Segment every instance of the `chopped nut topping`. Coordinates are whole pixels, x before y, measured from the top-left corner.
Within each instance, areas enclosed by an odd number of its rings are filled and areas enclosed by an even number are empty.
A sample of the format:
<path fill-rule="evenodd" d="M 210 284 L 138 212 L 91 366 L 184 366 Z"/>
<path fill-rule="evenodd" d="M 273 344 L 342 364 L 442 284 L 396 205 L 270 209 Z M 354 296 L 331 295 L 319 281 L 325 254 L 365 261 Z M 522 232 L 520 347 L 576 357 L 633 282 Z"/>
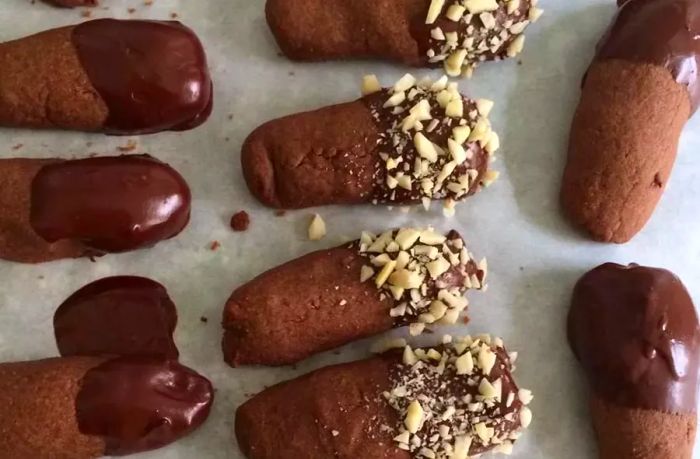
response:
<path fill-rule="evenodd" d="M 326 235 L 326 225 L 324 221 L 319 214 L 315 214 L 312 220 L 308 229 L 308 238 L 313 241 L 317 241 L 323 239 Z"/>
<path fill-rule="evenodd" d="M 496 346 L 503 341 L 485 334 L 477 337 L 444 337 L 442 345 L 427 349 L 404 347 L 401 361 L 391 367 L 392 388 L 382 394 L 383 399 L 398 413 L 402 421 L 398 426 L 385 426 L 398 447 L 412 453 L 414 458 L 438 458 L 465 459 L 489 451 L 511 453 L 513 442 L 532 421 L 532 412 L 526 406 L 532 399 L 531 395 L 521 397 L 520 394 L 531 394 L 525 389 L 518 389 L 511 375 L 514 369 L 504 346 Z M 494 355 L 494 360 L 482 365 L 482 355 Z"/>
<path fill-rule="evenodd" d="M 482 186 L 482 179 L 487 169 L 488 159 L 500 146 L 500 139 L 492 130 L 488 117 L 493 107 L 493 102 L 485 99 L 475 101 L 464 98 L 459 92 L 456 83 L 450 83 L 446 76 L 436 81 L 425 79 L 418 81 L 411 74 L 406 74 L 390 88 L 376 92 L 375 78 L 369 75 L 363 82 L 363 91 L 373 93 L 366 100 L 376 122 L 385 128 L 378 140 L 380 161 L 374 173 L 375 189 L 373 199 L 374 203 L 407 202 L 422 202 L 424 207 L 429 208 L 429 200 L 449 200 L 444 209 L 445 215 L 452 216 L 455 212 L 455 203 L 478 191 Z M 461 72 L 461 63 L 456 63 L 457 73 Z"/>
<path fill-rule="evenodd" d="M 431 25 L 427 55 L 430 64 L 443 64 L 446 74 L 455 77 L 463 76 L 470 77 L 474 69 L 482 62 L 488 59 L 500 59 L 517 55 L 522 49 L 524 42 L 522 34 L 527 26 L 539 18 L 543 11 L 535 6 L 537 0 L 432 0 L 426 14 L 426 24 Z"/>
<path fill-rule="evenodd" d="M 363 77 L 362 86 L 362 95 L 367 95 L 375 93 L 381 91 L 381 86 L 376 76 L 377 75 L 367 75 Z"/>
<path fill-rule="evenodd" d="M 361 270 L 360 279 L 363 283 L 372 279 L 380 294 L 394 299 L 396 304 L 388 313 L 400 323 L 409 325 L 411 335 L 420 335 L 429 323 L 454 324 L 469 304 L 463 295 L 470 288 L 485 289 L 487 268 L 486 261 L 476 262 L 467 249 L 463 239 L 454 231 L 445 236 L 430 229 L 403 228 L 396 231 L 389 231 L 377 236 L 364 231 L 359 241 L 353 245 L 368 262 Z"/>

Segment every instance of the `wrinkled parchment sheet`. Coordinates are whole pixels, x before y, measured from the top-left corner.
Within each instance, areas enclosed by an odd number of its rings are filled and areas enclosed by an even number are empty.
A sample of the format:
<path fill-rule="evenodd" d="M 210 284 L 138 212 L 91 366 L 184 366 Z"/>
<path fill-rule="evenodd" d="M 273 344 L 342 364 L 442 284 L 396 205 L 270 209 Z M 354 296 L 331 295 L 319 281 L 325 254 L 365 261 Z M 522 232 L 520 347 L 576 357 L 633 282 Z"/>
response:
<path fill-rule="evenodd" d="M 310 251 L 339 244 L 367 229 L 377 231 L 400 225 L 434 225 L 440 229 L 456 228 L 462 232 L 476 256 L 489 258 L 489 291 L 470 293 L 470 324 L 451 329 L 456 333 L 488 332 L 502 336 L 510 349 L 519 351 L 517 382 L 534 391 L 534 423 L 516 446 L 513 458 L 584 459 L 596 456 L 586 405 L 586 386 L 566 342 L 564 323 L 572 288 L 579 275 L 605 261 L 634 262 L 671 269 L 683 279 L 696 301 L 700 301 L 700 116 L 687 125 L 671 182 L 650 224 L 630 243 L 620 246 L 591 243 L 569 228 L 559 211 L 557 198 L 571 117 L 579 96 L 579 83 L 597 42 L 615 10 L 614 0 L 541 0 L 546 15 L 527 31 L 526 51 L 517 59 L 483 66 L 460 87 L 468 95 L 497 101 L 491 119 L 504 145 L 494 166 L 503 174 L 493 186 L 459 206 L 456 218 L 445 219 L 439 209 L 405 213 L 380 207 L 333 207 L 291 212 L 281 217 L 257 203 L 246 190 L 239 165 L 240 146 L 248 133 L 268 119 L 357 98 L 362 74 L 375 73 L 388 86 L 410 69 L 376 62 L 300 64 L 281 58 L 264 20 L 264 0 L 154 0 L 150 7 L 141 0 L 102 0 L 103 7 L 91 10 L 93 17 L 170 19 L 172 14 L 196 31 L 205 44 L 215 84 L 215 108 L 210 120 L 196 131 L 137 137 L 112 137 L 77 133 L 0 129 L 0 157 L 66 157 L 113 153 L 133 139 L 137 152 L 147 152 L 175 166 L 189 182 L 194 196 L 192 222 L 183 234 L 152 249 L 98 259 L 65 261 L 33 266 L 0 262 L 0 362 L 56 356 L 52 327 L 53 311 L 67 296 L 84 284 L 105 276 L 130 274 L 151 277 L 166 285 L 180 312 L 176 338 L 184 362 L 211 378 L 218 389 L 212 415 L 201 430 L 167 448 L 139 456 L 145 458 L 192 459 L 242 458 L 232 433 L 235 407 L 263 388 L 330 363 L 346 361 L 366 356 L 371 339 L 310 359 L 293 368 L 231 369 L 224 364 L 220 349 L 222 307 L 234 288 L 269 268 Z M 61 10 L 27 0 L 2 0 L 0 7 L 0 41 L 10 40 L 46 29 L 84 21 L 82 10 Z M 306 229 L 311 214 L 318 211 L 327 222 L 329 234 L 321 243 L 306 241 Z M 247 233 L 233 233 L 227 222 L 238 209 L 250 212 L 252 223 Z M 439 76 L 440 72 L 420 70 L 415 74 Z M 213 240 L 222 244 L 217 251 L 209 249 Z"/>

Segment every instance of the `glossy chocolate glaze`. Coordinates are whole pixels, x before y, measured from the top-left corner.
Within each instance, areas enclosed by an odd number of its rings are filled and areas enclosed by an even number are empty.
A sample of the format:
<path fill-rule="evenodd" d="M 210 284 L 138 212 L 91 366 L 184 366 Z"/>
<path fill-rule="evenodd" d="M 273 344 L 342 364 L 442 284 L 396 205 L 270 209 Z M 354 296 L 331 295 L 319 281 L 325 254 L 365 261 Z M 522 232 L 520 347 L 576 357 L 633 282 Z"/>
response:
<path fill-rule="evenodd" d="M 584 368 L 593 389 L 599 396 L 617 405 L 670 412 L 695 412 L 697 403 L 700 332 L 697 314 L 687 291 L 679 279 L 669 271 L 633 265 L 628 266 L 606 263 L 585 274 L 576 285 L 568 320 L 568 334 L 571 347 Z"/>
<path fill-rule="evenodd" d="M 194 128 L 206 121 L 212 110 L 212 84 L 207 65 L 206 55 L 198 38 L 190 29 L 175 21 L 155 21 L 100 19 L 78 24 L 74 29 L 72 38 L 80 60 L 92 83 L 107 105 L 109 112 L 104 128 L 105 132 L 115 134 L 142 134 L 170 130 L 180 131 Z"/>
<path fill-rule="evenodd" d="M 698 68 L 700 61 L 700 2 L 693 0 L 618 0 L 619 11 L 610 28 L 599 44 L 597 59 L 621 59 L 639 62 L 645 62 L 661 66 L 669 70 L 677 82 L 687 87 L 694 112 L 700 103 L 700 84 L 698 80 Z"/>
<path fill-rule="evenodd" d="M 78 240 L 98 253 L 121 252 L 151 246 L 162 240 L 173 237 L 182 231 L 189 221 L 191 201 L 190 191 L 182 176 L 169 166 L 147 155 L 131 155 L 127 156 L 92 158 L 59 162 L 45 166 L 38 172 L 32 183 L 30 223 L 37 234 L 50 242 L 66 239 Z"/>
<path fill-rule="evenodd" d="M 172 337 L 177 321 L 176 307 L 161 284 L 146 278 L 130 276 L 121 276 L 101 279 L 82 287 L 61 304 L 54 315 L 54 330 L 59 351 L 62 356 L 86 355 L 90 356 L 113 355 L 138 355 L 155 356 L 176 359 L 179 354 Z"/>
<path fill-rule="evenodd" d="M 159 448 L 183 437 L 199 427 L 208 417 L 214 395 L 211 383 L 204 377 L 174 361 L 143 357 L 120 357 L 103 363 L 87 372 L 81 382 L 81 388 L 76 399 L 76 415 L 80 431 L 87 435 L 98 436 L 104 438 L 107 455 L 125 455 Z"/>

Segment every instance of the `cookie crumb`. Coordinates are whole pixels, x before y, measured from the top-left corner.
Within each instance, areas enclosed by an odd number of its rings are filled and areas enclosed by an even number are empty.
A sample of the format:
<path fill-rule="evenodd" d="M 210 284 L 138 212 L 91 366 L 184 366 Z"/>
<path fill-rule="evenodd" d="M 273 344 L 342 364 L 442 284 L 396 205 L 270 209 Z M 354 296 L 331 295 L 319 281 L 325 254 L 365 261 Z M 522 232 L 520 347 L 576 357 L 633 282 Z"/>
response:
<path fill-rule="evenodd" d="M 127 11 L 129 14 L 133 14 L 136 10 L 136 9 L 132 7 L 133 8 L 128 8 Z"/>
<path fill-rule="evenodd" d="M 178 18 L 179 17 L 178 13 L 174 12 L 173 11 L 170 15 L 171 18 L 174 19 Z"/>
<path fill-rule="evenodd" d="M 242 232 L 246 231 L 249 227 L 250 223 L 250 219 L 249 214 L 245 211 L 239 211 L 233 215 L 230 221 L 230 225 L 233 230 L 237 232 Z"/>
<path fill-rule="evenodd" d="M 210 250 L 214 251 L 218 250 L 221 246 L 220 242 L 218 241 L 213 241 L 212 243 L 211 241 L 210 247 L 209 245 Z"/>
<path fill-rule="evenodd" d="M 24 146 L 22 143 L 19 143 L 15 145 L 12 147 L 13 152 L 14 151 L 16 151 L 20 149 Z"/>
<path fill-rule="evenodd" d="M 280 217 L 282 217 L 286 215 L 286 211 L 287 210 L 279 209 L 275 211 L 275 216 Z"/>
<path fill-rule="evenodd" d="M 202 323 L 206 323 L 208 322 L 208 318 L 204 316 L 202 316 L 201 315 L 200 320 Z"/>
<path fill-rule="evenodd" d="M 83 10 L 81 13 L 81 17 L 86 18 L 90 18 L 92 16 L 92 12 L 89 10 Z"/>

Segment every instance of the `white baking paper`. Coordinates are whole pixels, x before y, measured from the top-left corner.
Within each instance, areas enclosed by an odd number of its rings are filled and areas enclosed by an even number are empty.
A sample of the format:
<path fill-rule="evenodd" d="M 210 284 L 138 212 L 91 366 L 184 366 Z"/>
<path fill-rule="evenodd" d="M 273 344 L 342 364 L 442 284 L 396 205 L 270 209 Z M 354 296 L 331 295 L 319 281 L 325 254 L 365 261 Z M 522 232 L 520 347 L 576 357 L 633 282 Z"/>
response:
<path fill-rule="evenodd" d="M 0 157 L 73 157 L 90 153 L 113 154 L 131 139 L 137 142 L 136 152 L 147 152 L 173 165 L 187 178 L 194 195 L 193 219 L 183 234 L 152 249 L 90 261 L 77 259 L 34 266 L 0 262 L 0 362 L 56 356 L 52 327 L 53 311 L 68 295 L 86 283 L 105 276 L 127 274 L 146 276 L 164 283 L 180 310 L 176 337 L 183 361 L 211 378 L 218 390 L 212 415 L 200 431 L 166 448 L 140 456 L 144 458 L 195 459 L 242 458 L 233 435 L 234 411 L 242 401 L 267 386 L 330 363 L 367 356 L 368 340 L 316 357 L 293 368 L 231 369 L 224 364 L 220 349 L 222 306 L 233 289 L 266 269 L 315 249 L 333 246 L 367 229 L 376 230 L 407 224 L 460 229 L 476 255 L 488 257 L 490 286 L 486 293 L 470 292 L 472 322 L 451 331 L 500 334 L 511 349 L 519 351 L 517 381 L 535 392 L 533 424 L 516 446 L 513 458 L 579 459 L 596 457 L 586 406 L 585 383 L 565 339 L 565 319 L 573 284 L 587 270 L 605 261 L 634 262 L 667 268 L 677 273 L 700 303 L 700 116 L 687 125 L 671 182 L 651 222 L 632 242 L 622 246 L 596 244 L 580 237 L 560 216 L 557 195 L 564 162 L 570 120 L 579 96 L 579 83 L 598 39 L 616 9 L 614 0 L 541 0 L 545 15 L 527 31 L 526 51 L 516 59 L 482 66 L 471 80 L 460 82 L 464 93 L 497 101 L 491 117 L 504 145 L 494 166 L 502 172 L 500 181 L 459 207 L 456 219 L 444 219 L 440 211 L 403 213 L 380 207 L 332 207 L 292 212 L 281 217 L 257 203 L 248 193 L 240 172 L 239 151 L 245 136 L 262 122 L 287 114 L 358 98 L 361 75 L 374 72 L 388 86 L 410 69 L 374 62 L 299 64 L 281 58 L 264 20 L 264 0 L 154 0 L 150 7 L 141 0 L 102 0 L 103 7 L 90 10 L 93 17 L 169 19 L 174 14 L 197 32 L 205 44 L 215 84 L 215 108 L 210 120 L 196 131 L 124 138 L 76 133 L 0 129 Z M 81 10 L 61 10 L 27 0 L 2 0 L 0 7 L 0 40 L 4 41 L 84 20 Z M 306 240 L 306 226 L 313 212 L 323 215 L 330 234 L 317 244 Z M 229 217 L 238 210 L 248 210 L 253 221 L 249 232 L 235 234 L 228 226 Z M 214 240 L 222 245 L 216 252 L 209 248 Z M 415 73 L 439 75 L 437 71 Z"/>

